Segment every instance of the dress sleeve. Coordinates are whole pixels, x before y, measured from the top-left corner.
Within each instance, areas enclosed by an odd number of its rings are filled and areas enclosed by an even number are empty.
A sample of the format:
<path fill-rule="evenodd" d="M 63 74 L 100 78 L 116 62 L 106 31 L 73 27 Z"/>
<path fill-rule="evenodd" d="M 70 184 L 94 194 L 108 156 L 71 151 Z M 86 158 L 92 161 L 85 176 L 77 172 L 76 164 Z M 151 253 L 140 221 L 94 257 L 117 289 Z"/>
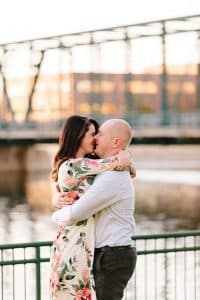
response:
<path fill-rule="evenodd" d="M 117 159 L 114 157 L 110 157 L 112 158 L 98 159 L 94 159 L 86 158 L 76 159 L 72 160 L 72 166 L 76 173 L 76 177 L 79 178 L 80 178 L 91 175 L 95 175 L 100 174 L 105 171 L 111 171 L 116 169 L 117 165 Z"/>
<path fill-rule="evenodd" d="M 110 171 L 115 170 L 115 169 L 117 165 L 117 160 L 114 156 L 110 158 L 102 159 L 91 159 L 87 158 L 75 159 L 71 159 L 65 162 L 60 166 L 58 174 L 58 179 L 59 185 L 63 191 L 67 192 L 70 191 L 78 189 L 78 188 L 80 184 L 86 177 L 99 174 L 105 171 Z"/>

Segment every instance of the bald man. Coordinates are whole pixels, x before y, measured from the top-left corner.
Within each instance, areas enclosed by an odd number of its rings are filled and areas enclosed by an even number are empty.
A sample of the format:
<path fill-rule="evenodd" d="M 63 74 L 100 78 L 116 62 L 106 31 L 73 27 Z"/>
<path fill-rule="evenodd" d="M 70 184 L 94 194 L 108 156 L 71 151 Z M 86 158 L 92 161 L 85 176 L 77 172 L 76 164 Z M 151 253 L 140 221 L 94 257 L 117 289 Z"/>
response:
<path fill-rule="evenodd" d="M 130 144 L 132 137 L 132 131 L 130 126 L 126 121 L 119 119 L 112 119 L 103 123 L 99 130 L 99 132 L 96 136 L 96 147 L 95 152 L 98 156 L 102 158 L 111 156 L 116 154 L 121 150 L 125 150 L 128 145 Z"/>
<path fill-rule="evenodd" d="M 134 233 L 135 224 L 134 217 L 135 197 L 132 179 L 128 171 L 123 171 L 119 172 L 113 171 L 107 171 L 97 175 L 92 186 L 75 204 L 63 208 L 57 211 L 53 214 L 53 218 L 59 225 L 72 225 L 95 214 L 95 250 L 93 270 L 94 274 L 97 300 L 121 300 L 123 297 L 123 293 L 126 286 L 135 269 L 136 261 L 136 250 L 132 243 L 132 237 Z M 120 150 L 124 150 L 130 143 L 132 136 L 131 128 L 126 121 L 119 119 L 112 119 L 107 121 L 100 127 L 99 132 L 96 137 L 96 154 L 102 158 L 116 155 Z"/>

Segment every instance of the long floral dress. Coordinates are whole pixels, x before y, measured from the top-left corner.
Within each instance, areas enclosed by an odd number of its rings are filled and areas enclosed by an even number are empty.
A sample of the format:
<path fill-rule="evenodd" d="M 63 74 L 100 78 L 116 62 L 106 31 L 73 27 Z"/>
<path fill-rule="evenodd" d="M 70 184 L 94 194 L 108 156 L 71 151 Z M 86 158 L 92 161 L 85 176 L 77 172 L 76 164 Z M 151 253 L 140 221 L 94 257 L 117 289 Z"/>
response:
<path fill-rule="evenodd" d="M 81 221 L 74 225 L 70 226 L 60 226 L 58 230 L 57 236 L 53 243 L 51 256 L 50 269 L 50 291 L 52 300 L 96 300 L 92 270 L 94 251 L 94 219 L 93 216 L 85 220 Z M 58 174 L 58 182 L 61 190 L 70 193 L 72 198 L 81 196 L 92 184 L 96 175 L 108 170 L 114 170 L 116 166 L 116 159 L 101 159 L 95 160 L 93 159 L 84 158 L 80 159 L 69 159 L 60 166 Z"/>

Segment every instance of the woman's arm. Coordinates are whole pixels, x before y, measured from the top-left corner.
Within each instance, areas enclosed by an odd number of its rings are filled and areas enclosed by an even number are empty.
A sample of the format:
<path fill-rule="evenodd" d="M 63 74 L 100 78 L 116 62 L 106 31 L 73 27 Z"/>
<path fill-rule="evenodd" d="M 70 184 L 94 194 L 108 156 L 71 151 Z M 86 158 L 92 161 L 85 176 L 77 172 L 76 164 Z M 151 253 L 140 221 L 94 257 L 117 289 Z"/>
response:
<path fill-rule="evenodd" d="M 99 159 L 81 158 L 75 159 L 71 159 L 65 162 L 60 166 L 58 176 L 59 185 L 63 187 L 62 190 L 67 192 L 73 190 L 77 189 L 80 183 L 88 176 L 100 174 L 105 171 L 118 170 L 116 171 L 129 170 L 133 177 L 135 176 L 135 169 L 133 165 L 132 159 L 129 152 L 123 150 L 116 155 L 109 158 Z"/>
<path fill-rule="evenodd" d="M 70 160 L 71 164 L 71 168 L 76 172 L 74 174 L 76 178 L 79 178 L 84 177 L 90 175 L 95 175 L 100 174 L 105 171 L 117 170 L 119 171 L 124 170 L 128 170 L 132 168 L 134 168 L 132 163 L 132 159 L 129 152 L 125 150 L 121 150 L 118 154 L 108 158 L 100 159 L 81 158 L 77 159 L 72 159 Z"/>
<path fill-rule="evenodd" d="M 113 157 L 102 159 L 93 159 L 87 158 L 75 159 L 71 161 L 72 163 L 72 167 L 75 171 L 76 175 L 76 178 L 80 178 L 91 175 L 95 175 L 100 174 L 105 171 L 107 171 L 116 170 L 118 166 L 118 161 L 117 156 L 113 156 Z"/>
<path fill-rule="evenodd" d="M 105 171 L 112 170 L 116 169 L 117 165 L 117 158 L 115 157 L 110 157 L 112 158 L 104 159 L 91 159 L 87 158 L 71 159 L 65 162 L 60 166 L 58 174 L 58 181 L 60 188 L 63 192 L 67 192 L 71 191 L 78 190 L 81 184 L 85 179 L 90 177 L 101 173 Z M 94 180 L 91 180 L 91 184 L 92 182 Z"/>

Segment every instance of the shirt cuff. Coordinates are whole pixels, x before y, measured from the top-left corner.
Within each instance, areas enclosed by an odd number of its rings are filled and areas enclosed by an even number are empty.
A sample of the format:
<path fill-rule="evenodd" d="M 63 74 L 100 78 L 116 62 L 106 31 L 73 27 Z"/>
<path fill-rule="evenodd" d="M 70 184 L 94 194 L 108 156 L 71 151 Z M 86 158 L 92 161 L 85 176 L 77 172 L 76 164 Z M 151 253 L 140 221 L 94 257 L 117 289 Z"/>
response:
<path fill-rule="evenodd" d="M 65 207 L 56 211 L 52 214 L 52 219 L 56 224 L 61 225 L 66 225 L 67 221 L 68 221 L 67 212 L 67 207 Z"/>

